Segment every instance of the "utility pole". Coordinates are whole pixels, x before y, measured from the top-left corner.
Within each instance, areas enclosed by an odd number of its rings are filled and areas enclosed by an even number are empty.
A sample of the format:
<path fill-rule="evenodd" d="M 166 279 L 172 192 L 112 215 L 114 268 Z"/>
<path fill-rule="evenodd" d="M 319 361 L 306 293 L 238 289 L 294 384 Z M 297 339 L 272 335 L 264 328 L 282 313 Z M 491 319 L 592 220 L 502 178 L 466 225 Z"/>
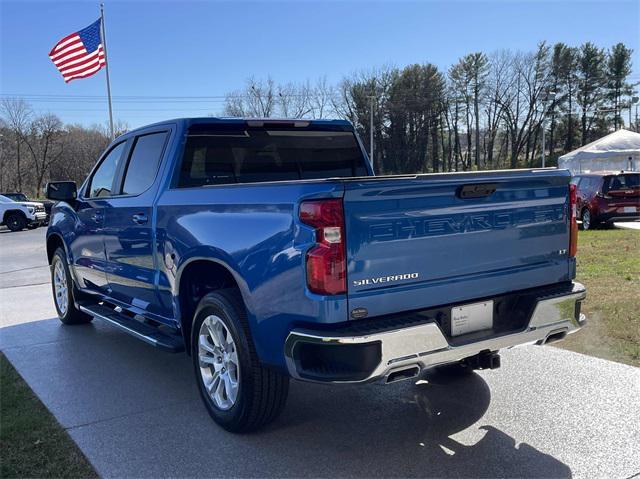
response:
<path fill-rule="evenodd" d="M 541 140 L 542 144 L 541 151 L 541 167 L 545 169 L 545 118 L 543 115 L 542 124 L 542 131 Z"/>
<path fill-rule="evenodd" d="M 372 94 L 369 98 L 370 98 L 370 158 L 373 168 L 374 164 L 374 101 L 376 97 Z"/>
<path fill-rule="evenodd" d="M 634 95 L 631 99 L 629 106 L 629 128 L 631 131 L 632 120 L 631 113 L 632 105 L 635 104 L 635 124 L 633 129 L 637 132 L 638 130 L 638 104 L 640 100 L 640 97 Z"/>

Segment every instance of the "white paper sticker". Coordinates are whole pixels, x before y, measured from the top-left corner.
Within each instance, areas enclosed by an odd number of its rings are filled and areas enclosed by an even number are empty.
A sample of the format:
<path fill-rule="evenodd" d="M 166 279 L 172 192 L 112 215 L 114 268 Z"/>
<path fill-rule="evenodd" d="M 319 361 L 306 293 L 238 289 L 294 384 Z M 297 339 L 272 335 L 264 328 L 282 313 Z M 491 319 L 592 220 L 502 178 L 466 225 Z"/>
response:
<path fill-rule="evenodd" d="M 456 336 L 480 330 L 489 329 L 493 327 L 493 301 L 487 301 L 476 303 L 452 308 L 451 313 L 451 335 Z"/>

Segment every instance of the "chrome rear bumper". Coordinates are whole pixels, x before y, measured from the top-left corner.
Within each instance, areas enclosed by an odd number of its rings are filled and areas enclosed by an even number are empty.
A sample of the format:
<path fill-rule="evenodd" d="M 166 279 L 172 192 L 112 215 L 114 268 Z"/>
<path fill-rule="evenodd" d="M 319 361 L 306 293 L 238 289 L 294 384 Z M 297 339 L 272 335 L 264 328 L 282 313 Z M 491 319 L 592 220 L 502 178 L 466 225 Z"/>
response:
<path fill-rule="evenodd" d="M 337 383 L 353 383 L 373 381 L 386 378 L 396 372 L 416 368 L 420 370 L 442 364 L 458 361 L 478 354 L 485 351 L 495 351 L 525 344 L 541 344 L 562 339 L 567 335 L 580 329 L 587 320 L 575 305 L 586 298 L 586 290 L 582 284 L 574 282 L 571 290 L 562 295 L 539 299 L 532 314 L 527 327 L 522 331 L 490 338 L 457 346 L 451 345 L 435 322 L 379 333 L 359 336 L 326 335 L 320 332 L 294 330 L 288 335 L 285 346 L 285 354 L 288 370 L 291 376 L 298 379 Z M 302 373 L 299 359 L 296 355 L 296 347 L 302 343 L 315 344 L 319 346 L 338 345 L 355 347 L 379 343 L 380 356 L 375 359 L 376 365 L 362 377 L 357 379 L 311 379 Z"/>

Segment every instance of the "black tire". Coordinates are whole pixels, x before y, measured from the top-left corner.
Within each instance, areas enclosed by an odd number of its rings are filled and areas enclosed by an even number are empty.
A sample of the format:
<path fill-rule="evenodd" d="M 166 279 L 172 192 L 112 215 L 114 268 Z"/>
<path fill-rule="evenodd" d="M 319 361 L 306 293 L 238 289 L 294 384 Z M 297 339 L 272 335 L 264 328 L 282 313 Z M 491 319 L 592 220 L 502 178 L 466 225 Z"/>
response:
<path fill-rule="evenodd" d="M 40 226 L 38 223 L 30 223 L 27 225 L 27 229 L 31 230 L 34 229 L 35 229 Z"/>
<path fill-rule="evenodd" d="M 79 310 L 75 305 L 72 291 L 75 287 L 69 270 L 65 252 L 62 248 L 58 248 L 53 255 L 51 263 L 51 279 L 54 304 L 59 318 L 62 323 L 66 325 L 86 324 L 92 321 L 93 317 Z M 56 293 L 56 268 L 59 263 L 66 279 L 66 308 L 62 311 Z"/>
<path fill-rule="evenodd" d="M 6 226 L 13 232 L 21 231 L 27 226 L 27 222 L 26 218 L 24 214 L 20 212 L 14 212 L 9 214 L 5 221 Z"/>
<path fill-rule="evenodd" d="M 195 314 L 192 329 L 191 348 L 194 371 L 200 394 L 210 415 L 217 424 L 231 432 L 248 432 L 261 428 L 275 419 L 283 410 L 288 393 L 289 379 L 288 377 L 261 364 L 256 353 L 248 326 L 245 307 L 240 294 L 236 289 L 226 289 L 207 294 L 200 301 Z M 234 404 L 228 410 L 218 407 L 206 389 L 200 366 L 199 351 L 199 333 L 204 320 L 211 315 L 217 316 L 230 333 L 235 344 L 239 363 L 239 374 L 237 396 Z"/>

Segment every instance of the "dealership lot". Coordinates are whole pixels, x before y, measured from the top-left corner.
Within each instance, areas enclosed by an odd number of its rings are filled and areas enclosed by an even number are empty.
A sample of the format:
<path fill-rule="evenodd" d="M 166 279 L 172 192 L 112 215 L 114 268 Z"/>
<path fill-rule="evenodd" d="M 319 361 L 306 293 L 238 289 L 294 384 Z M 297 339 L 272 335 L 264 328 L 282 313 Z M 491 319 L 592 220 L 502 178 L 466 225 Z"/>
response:
<path fill-rule="evenodd" d="M 55 318 L 44 249 L 45 228 L 15 233 L 0 230 L 0 347 L 26 381 L 75 440 L 101 476 L 418 476 L 623 477 L 629 477 L 640 472 L 640 458 L 635 453 L 640 442 L 640 369 L 549 347 L 524 347 L 503 353 L 503 368 L 453 380 L 432 373 L 420 379 L 387 386 L 329 386 L 293 383 L 285 414 L 266 430 L 241 437 L 224 432 L 210 420 L 198 397 L 188 357 L 162 353 L 96 320 L 87 326 L 63 327 Z"/>

